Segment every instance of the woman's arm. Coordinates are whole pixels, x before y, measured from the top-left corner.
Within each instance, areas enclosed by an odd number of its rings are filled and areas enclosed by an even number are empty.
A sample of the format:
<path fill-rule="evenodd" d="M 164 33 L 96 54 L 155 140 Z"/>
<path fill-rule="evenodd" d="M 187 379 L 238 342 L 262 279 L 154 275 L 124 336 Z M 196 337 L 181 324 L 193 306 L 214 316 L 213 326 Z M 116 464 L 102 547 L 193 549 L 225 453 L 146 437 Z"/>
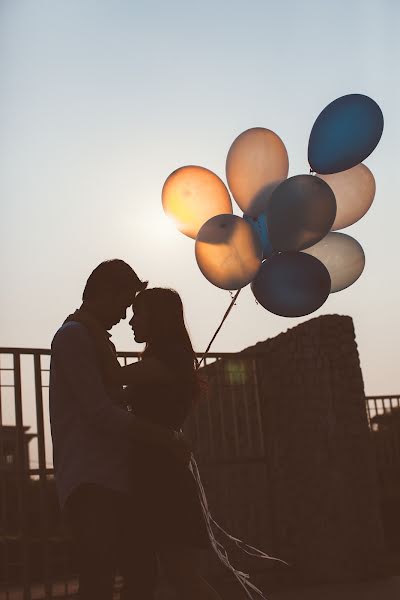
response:
<path fill-rule="evenodd" d="M 110 383 L 129 384 L 134 384 L 138 385 L 142 384 L 155 383 L 167 384 L 173 382 L 174 378 L 173 374 L 169 368 L 161 361 L 154 357 L 149 357 L 137 362 L 123 367 L 114 366 L 109 368 L 106 375 L 107 379 Z"/>

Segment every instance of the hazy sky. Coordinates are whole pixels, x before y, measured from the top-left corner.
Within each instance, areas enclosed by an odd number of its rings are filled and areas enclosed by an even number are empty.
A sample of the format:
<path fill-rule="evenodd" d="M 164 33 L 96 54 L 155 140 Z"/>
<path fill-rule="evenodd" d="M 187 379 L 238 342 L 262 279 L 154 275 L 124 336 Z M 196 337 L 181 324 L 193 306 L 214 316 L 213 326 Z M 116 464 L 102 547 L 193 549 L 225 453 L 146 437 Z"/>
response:
<path fill-rule="evenodd" d="M 354 320 L 367 394 L 400 393 L 399 366 L 400 302 L 398 234 L 400 217 L 399 117 L 400 5 L 396 0 L 276 1 L 260 0 L 145 1 L 124 0 L 0 0 L 0 261 L 1 277 L 0 346 L 49 347 L 53 333 L 69 313 L 79 306 L 83 287 L 90 271 L 102 260 L 119 256 L 130 263 L 151 285 L 173 286 L 183 295 L 187 321 L 197 351 L 204 350 L 230 300 L 229 293 L 212 286 L 199 272 L 194 255 L 194 242 L 171 228 L 161 209 L 161 188 L 168 174 L 181 165 L 198 164 L 209 168 L 225 180 L 225 155 L 236 136 L 249 127 L 262 126 L 276 131 L 289 151 L 290 175 L 308 173 L 307 148 L 309 132 L 318 114 L 331 100 L 348 93 L 364 93 L 375 99 L 384 111 L 385 129 L 380 145 L 366 162 L 376 178 L 377 192 L 373 207 L 359 223 L 345 230 L 362 244 L 366 254 L 366 268 L 360 280 L 350 288 L 331 296 L 316 315 L 331 313 L 351 315 Z M 273 336 L 307 319 L 286 319 L 272 315 L 256 303 L 250 289 L 246 287 L 212 349 L 232 352 Z M 113 338 L 119 350 L 138 349 L 125 322 L 113 329 Z"/>

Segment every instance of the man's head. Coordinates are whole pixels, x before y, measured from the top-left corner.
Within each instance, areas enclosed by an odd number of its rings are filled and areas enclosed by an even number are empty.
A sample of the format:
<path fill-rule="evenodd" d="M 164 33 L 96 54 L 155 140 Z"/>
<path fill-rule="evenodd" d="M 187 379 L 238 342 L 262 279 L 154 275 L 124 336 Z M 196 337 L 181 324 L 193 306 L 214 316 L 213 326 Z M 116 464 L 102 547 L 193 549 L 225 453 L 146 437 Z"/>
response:
<path fill-rule="evenodd" d="M 90 275 L 85 286 L 82 299 L 85 307 L 90 310 L 97 319 L 106 329 L 110 329 L 122 319 L 126 318 L 126 310 L 133 303 L 136 293 L 146 288 L 148 282 L 142 282 L 131 267 L 123 261 L 118 259 L 113 259 L 100 263 Z"/>

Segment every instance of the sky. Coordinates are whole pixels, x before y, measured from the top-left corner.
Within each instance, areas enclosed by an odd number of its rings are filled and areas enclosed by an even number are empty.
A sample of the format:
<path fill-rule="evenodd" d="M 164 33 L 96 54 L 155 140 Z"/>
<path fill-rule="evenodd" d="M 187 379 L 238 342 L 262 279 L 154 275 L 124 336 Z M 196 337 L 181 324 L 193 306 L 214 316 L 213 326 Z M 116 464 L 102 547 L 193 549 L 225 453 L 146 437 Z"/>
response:
<path fill-rule="evenodd" d="M 52 337 L 66 316 L 80 305 L 83 287 L 90 272 L 102 260 L 118 257 L 126 260 L 149 285 L 177 288 L 183 299 L 187 323 L 196 351 L 204 351 L 230 301 L 229 292 L 215 287 L 204 278 L 196 264 L 193 241 L 175 230 L 162 214 L 161 192 L 164 181 L 174 169 L 191 163 L 209 168 L 225 180 L 225 161 L 230 145 L 241 132 L 255 125 L 273 130 L 283 139 L 289 154 L 289 176 L 308 172 L 307 147 L 311 128 L 320 111 L 334 99 L 353 92 L 371 96 L 383 110 L 385 127 L 381 142 L 365 163 L 375 175 L 377 191 L 373 205 L 361 221 L 343 231 L 359 240 L 366 254 L 366 267 L 360 279 L 350 288 L 332 295 L 315 314 L 296 320 L 275 316 L 256 303 L 249 287 L 244 288 L 213 346 L 213 351 L 236 351 L 276 335 L 316 315 L 337 313 L 353 317 L 366 390 L 368 395 L 399 394 L 400 289 L 398 260 L 399 190 L 400 85 L 398 77 L 400 4 L 395 0 L 282 1 L 256 0 L 149 1 L 117 0 L 1 0 L 0 9 L 0 347 L 50 347 Z M 111 330 L 118 350 L 139 350 L 126 321 Z"/>

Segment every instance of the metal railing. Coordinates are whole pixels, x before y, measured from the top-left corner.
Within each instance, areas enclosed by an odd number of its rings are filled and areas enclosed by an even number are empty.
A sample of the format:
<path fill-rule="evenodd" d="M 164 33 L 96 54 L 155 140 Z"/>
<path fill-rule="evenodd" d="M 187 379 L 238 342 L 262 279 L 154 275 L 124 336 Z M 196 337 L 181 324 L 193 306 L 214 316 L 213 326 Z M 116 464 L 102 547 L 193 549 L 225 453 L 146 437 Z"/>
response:
<path fill-rule="evenodd" d="M 50 349 L 0 348 L 0 596 L 6 600 L 40 598 L 68 598 L 76 591 L 77 583 L 73 575 L 75 569 L 71 555 L 69 539 L 59 512 L 55 488 L 49 416 L 49 393 Z M 187 429 L 197 454 L 199 464 L 205 468 L 206 478 L 220 479 L 212 475 L 214 470 L 228 468 L 236 464 L 261 464 L 264 460 L 263 437 L 255 360 L 252 356 L 240 357 L 233 353 L 208 353 L 201 372 L 209 383 L 200 405 L 188 422 Z M 118 352 L 119 361 L 124 365 L 139 359 L 140 354 L 136 352 Z M 222 492 L 214 494 L 217 513 L 223 496 Z M 258 471 L 257 479 L 262 479 L 262 473 Z M 253 417 L 249 416 L 250 404 Z"/>
<path fill-rule="evenodd" d="M 381 498 L 383 502 L 393 499 L 400 504 L 400 395 L 387 395 L 385 396 L 370 396 L 366 398 L 367 410 L 371 432 L 371 436 L 374 448 L 376 459 Z"/>
<path fill-rule="evenodd" d="M 378 429 L 379 423 L 382 419 L 382 415 L 393 415 L 400 411 L 400 395 L 388 395 L 384 396 L 366 396 L 366 404 L 368 417 L 372 430 L 374 430 L 374 424 L 378 425 L 375 429 Z"/>

